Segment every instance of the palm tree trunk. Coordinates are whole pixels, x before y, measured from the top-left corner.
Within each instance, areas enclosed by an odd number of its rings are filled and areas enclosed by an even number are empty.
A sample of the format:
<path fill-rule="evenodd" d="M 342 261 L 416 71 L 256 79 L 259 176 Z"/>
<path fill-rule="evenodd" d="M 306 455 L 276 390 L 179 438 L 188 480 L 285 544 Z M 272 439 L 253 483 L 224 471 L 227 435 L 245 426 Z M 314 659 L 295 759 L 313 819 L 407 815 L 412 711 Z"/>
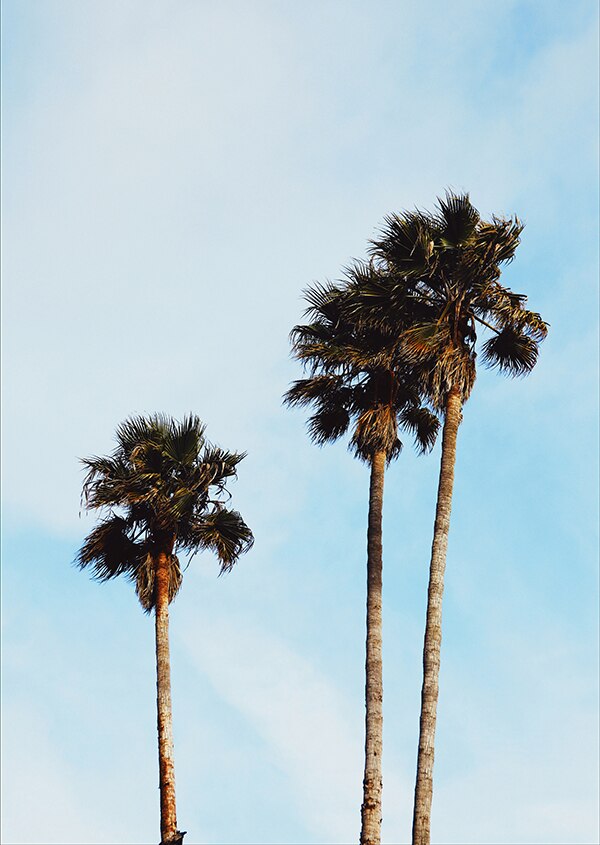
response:
<path fill-rule="evenodd" d="M 159 776 L 161 819 L 161 845 L 178 841 L 176 810 L 171 696 L 169 638 L 169 555 L 162 551 L 157 554 L 155 561 L 155 612 L 157 691 L 157 715 L 159 762 Z"/>
<path fill-rule="evenodd" d="M 434 746 L 437 709 L 442 631 L 442 602 L 453 487 L 457 434 L 461 419 L 462 400 L 457 390 L 451 390 L 447 397 L 443 432 L 442 451 L 430 569 L 423 661 L 423 681 L 421 699 L 420 729 L 414 807 L 412 841 L 414 845 L 430 845 L 430 822 L 433 787 Z"/>
<path fill-rule="evenodd" d="M 361 845 L 379 845 L 381 836 L 383 698 L 382 661 L 382 516 L 384 477 L 386 458 L 385 452 L 380 451 L 373 456 L 371 464 L 368 527 L 368 557 L 366 641 L 366 680 L 365 691 L 366 707 L 365 730 L 365 764 L 363 786 L 363 803 L 361 809 Z"/>

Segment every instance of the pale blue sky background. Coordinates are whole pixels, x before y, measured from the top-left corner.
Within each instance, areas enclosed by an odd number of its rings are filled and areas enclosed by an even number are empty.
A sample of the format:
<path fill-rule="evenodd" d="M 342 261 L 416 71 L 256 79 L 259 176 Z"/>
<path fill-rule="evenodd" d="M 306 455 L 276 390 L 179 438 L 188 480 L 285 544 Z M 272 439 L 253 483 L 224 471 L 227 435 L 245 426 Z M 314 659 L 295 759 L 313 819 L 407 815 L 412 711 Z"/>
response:
<path fill-rule="evenodd" d="M 10 843 L 142 843 L 158 841 L 153 630 L 128 583 L 96 585 L 70 564 L 91 522 L 78 517 L 81 477 L 77 456 L 111 451 L 114 427 L 131 412 L 199 413 L 211 438 L 227 448 L 247 450 L 233 498 L 256 534 L 256 545 L 231 575 L 220 579 L 209 555 L 194 558 L 172 611 L 172 663 L 179 823 L 194 843 L 350 843 L 358 838 L 363 734 L 363 670 L 367 472 L 340 445 L 319 451 L 307 441 L 302 413 L 283 410 L 280 397 L 299 368 L 288 359 L 288 331 L 302 316 L 301 290 L 314 279 L 334 278 L 352 257 L 360 257 L 386 213 L 415 205 L 430 207 L 447 186 L 468 191 L 483 213 L 518 213 L 527 224 L 517 258 L 503 278 L 552 324 L 537 368 L 527 380 L 512 381 L 481 371 L 461 428 L 447 577 L 432 837 L 437 844 L 597 843 L 598 733 L 597 116 L 598 12 L 595 0 L 461 0 L 449 3 L 373 0 L 179 2 L 7 0 L 3 3 L 3 409 L 3 842 Z M 416 751 L 425 596 L 439 453 L 418 459 L 407 449 L 387 475 L 384 534 L 385 761 L 383 842 L 408 842 Z"/>

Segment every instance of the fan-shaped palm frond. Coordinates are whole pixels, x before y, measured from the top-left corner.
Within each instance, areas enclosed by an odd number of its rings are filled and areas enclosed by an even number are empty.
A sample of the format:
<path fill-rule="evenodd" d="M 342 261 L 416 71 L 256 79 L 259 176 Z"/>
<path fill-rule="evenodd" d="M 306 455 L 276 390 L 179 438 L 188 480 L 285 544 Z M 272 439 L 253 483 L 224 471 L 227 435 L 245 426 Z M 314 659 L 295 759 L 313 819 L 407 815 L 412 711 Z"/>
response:
<path fill-rule="evenodd" d="M 407 273 L 412 275 L 420 269 L 425 270 L 429 265 L 433 254 L 437 224 L 435 218 L 423 212 L 401 214 L 391 214 L 385 217 L 380 239 L 372 240 L 370 251 L 374 258 L 385 262 L 385 269 L 390 265 L 400 274 Z"/>
<path fill-rule="evenodd" d="M 437 221 L 439 229 L 439 241 L 445 247 L 452 249 L 466 244 L 476 235 L 479 222 L 481 218 L 479 213 L 470 202 L 468 194 L 454 194 L 448 190 L 444 199 L 438 198 L 438 204 L 439 212 L 437 216 Z"/>
<path fill-rule="evenodd" d="M 107 580 L 125 574 L 129 577 L 134 577 L 140 565 L 146 554 L 146 548 L 144 544 L 133 541 L 130 536 L 130 529 L 126 520 L 116 514 L 101 521 L 88 535 L 77 556 L 77 563 L 80 568 L 90 567 L 94 578 L 101 581 Z"/>
<path fill-rule="evenodd" d="M 425 407 L 405 406 L 400 413 L 400 420 L 402 425 L 414 435 L 415 443 L 418 447 L 420 452 L 424 453 L 431 450 L 435 444 L 436 439 L 439 431 L 440 425 L 439 419 Z"/>
<path fill-rule="evenodd" d="M 194 461 L 204 444 L 205 425 L 201 422 L 197 416 L 189 415 L 180 422 L 174 420 L 170 421 L 169 427 L 164 439 L 163 448 L 165 456 L 177 464 L 184 466 Z"/>
<path fill-rule="evenodd" d="M 252 547 L 254 540 L 252 533 L 238 512 L 219 506 L 204 515 L 191 529 L 187 535 L 187 549 L 208 549 L 214 551 L 218 556 L 221 566 L 221 574 L 231 569 L 241 554 L 245 553 Z"/>
<path fill-rule="evenodd" d="M 337 374 L 323 374 L 295 381 L 286 393 L 284 399 L 285 403 L 291 406 L 298 406 L 303 407 L 309 405 L 313 402 L 323 402 L 346 406 L 351 400 L 352 389 L 345 384 L 344 376 Z"/>
<path fill-rule="evenodd" d="M 538 345 L 532 338 L 511 326 L 506 326 L 500 332 L 489 339 L 484 343 L 482 352 L 484 360 L 491 366 L 496 368 L 500 371 L 516 376 L 523 376 L 530 372 L 536 364 L 538 356 Z"/>
<path fill-rule="evenodd" d="M 308 304 L 305 312 L 305 316 L 320 319 L 324 318 L 331 322 L 335 322 L 339 314 L 339 310 L 340 296 L 344 294 L 341 286 L 330 282 L 324 283 L 317 282 L 304 290 L 304 298 Z"/>
<path fill-rule="evenodd" d="M 308 419 L 307 426 L 308 432 L 311 439 L 316 445 L 322 446 L 328 443 L 334 442 L 346 433 L 349 427 L 351 419 L 350 414 L 346 408 L 333 406 L 321 405 L 319 410 Z"/>

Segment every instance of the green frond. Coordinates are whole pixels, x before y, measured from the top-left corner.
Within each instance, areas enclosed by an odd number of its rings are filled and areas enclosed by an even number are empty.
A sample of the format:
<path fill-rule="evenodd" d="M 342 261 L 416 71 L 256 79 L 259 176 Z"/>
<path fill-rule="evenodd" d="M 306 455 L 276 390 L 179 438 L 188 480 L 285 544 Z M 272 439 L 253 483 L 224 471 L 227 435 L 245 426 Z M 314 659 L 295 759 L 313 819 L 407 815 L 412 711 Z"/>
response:
<path fill-rule="evenodd" d="M 482 351 L 484 361 L 490 366 L 513 376 L 521 376 L 530 372 L 536 364 L 538 355 L 538 344 L 530 337 L 511 326 L 506 326 L 498 333 L 484 343 Z"/>
<path fill-rule="evenodd" d="M 468 194 L 457 194 L 447 191 L 444 199 L 438 198 L 437 204 L 439 209 L 438 222 L 440 229 L 440 242 L 443 247 L 454 248 L 467 244 L 476 234 L 480 220 L 479 212 L 471 203 Z"/>
<path fill-rule="evenodd" d="M 426 270 L 434 254 L 435 239 L 437 234 L 436 222 L 429 214 L 419 211 L 400 214 L 391 214 L 385 217 L 379 238 L 370 242 L 370 252 L 372 256 L 383 261 L 386 271 L 391 269 L 402 274 L 417 275 Z"/>
<path fill-rule="evenodd" d="M 429 451 L 434 447 L 440 426 L 439 418 L 424 407 L 408 405 L 400 412 L 400 423 L 413 434 L 416 444 L 420 452 L 424 453 Z"/>
<path fill-rule="evenodd" d="M 118 425 L 116 432 L 116 438 L 119 450 L 125 458 L 129 459 L 133 449 L 144 443 L 158 443 L 167 434 L 169 426 L 169 419 L 164 415 L 158 413 L 148 417 L 140 416 L 132 416 Z"/>
<path fill-rule="evenodd" d="M 297 325 L 290 331 L 290 340 L 294 355 L 308 345 L 317 345 L 327 343 L 330 339 L 332 335 L 332 326 L 324 321 L 315 321 L 314 323 L 305 325 Z"/>
<path fill-rule="evenodd" d="M 221 574 L 231 569 L 237 561 L 241 554 L 245 553 L 252 547 L 254 539 L 251 531 L 237 511 L 218 506 L 204 515 L 194 526 L 190 534 L 189 545 L 190 550 L 203 549 L 209 549 L 217 553 L 221 566 Z"/>
<path fill-rule="evenodd" d="M 315 282 L 312 286 L 307 288 L 303 293 L 305 299 L 308 305 L 305 311 L 305 316 L 316 317 L 333 322 L 337 321 L 340 311 L 341 303 L 341 299 L 343 292 L 339 285 L 330 282 L 324 283 Z"/>
<path fill-rule="evenodd" d="M 92 572 L 92 577 L 100 581 L 108 580 L 123 574 L 133 577 L 146 553 L 145 545 L 132 541 L 129 535 L 129 527 L 126 520 L 115 514 L 108 518 L 101 521 L 87 536 L 76 558 L 77 565 L 81 568 L 90 568 Z"/>
<path fill-rule="evenodd" d="M 511 328 L 520 333 L 526 334 L 534 341 L 538 343 L 546 338 L 548 331 L 548 324 L 542 319 L 540 314 L 529 310 L 523 307 L 527 297 L 521 296 L 515 303 L 515 295 L 500 298 L 488 304 L 488 313 L 500 328 Z"/>
<path fill-rule="evenodd" d="M 510 263 L 520 242 L 520 237 L 525 225 L 516 217 L 507 219 L 493 216 L 491 222 L 482 221 L 478 228 L 477 239 L 480 244 L 489 248 L 486 253 L 495 264 Z"/>
<path fill-rule="evenodd" d="M 177 523 L 193 518 L 194 511 L 197 506 L 199 499 L 201 500 L 205 491 L 194 486 L 190 487 L 182 486 L 174 491 L 170 498 L 169 507 L 170 512 Z"/>
<path fill-rule="evenodd" d="M 403 346 L 408 361 L 418 364 L 424 362 L 428 362 L 442 351 L 450 343 L 450 329 L 447 322 L 432 322 L 415 325 L 403 332 L 402 337 Z"/>
<path fill-rule="evenodd" d="M 83 507 L 88 510 L 104 505 L 119 504 L 118 492 L 117 497 L 113 502 L 112 498 L 98 506 L 95 502 L 97 485 L 103 481 L 111 484 L 116 491 L 129 479 L 129 470 L 120 456 L 108 457 L 94 457 L 80 459 L 80 461 L 87 470 L 83 484 L 81 502 Z"/>
<path fill-rule="evenodd" d="M 346 385 L 347 380 L 341 375 L 329 374 L 324 374 L 296 380 L 284 395 L 284 405 L 304 407 L 314 402 L 345 405 L 351 400 L 351 389 Z"/>
<path fill-rule="evenodd" d="M 190 414 L 180 422 L 171 419 L 168 433 L 164 440 L 163 449 L 166 456 L 177 464 L 184 466 L 194 461 L 204 445 L 204 438 L 205 426 L 197 416 Z"/>
<path fill-rule="evenodd" d="M 239 453 L 229 452 L 211 444 L 206 446 L 201 458 L 201 469 L 205 473 L 204 480 L 204 484 L 218 485 L 222 486 L 228 478 L 237 478 L 237 465 L 246 457 L 246 453 Z"/>
<path fill-rule="evenodd" d="M 323 407 L 309 418 L 307 425 L 308 432 L 311 439 L 315 444 L 321 446 L 334 441 L 345 434 L 348 429 L 350 422 L 350 415 L 347 409 L 342 406 L 328 406 Z"/>

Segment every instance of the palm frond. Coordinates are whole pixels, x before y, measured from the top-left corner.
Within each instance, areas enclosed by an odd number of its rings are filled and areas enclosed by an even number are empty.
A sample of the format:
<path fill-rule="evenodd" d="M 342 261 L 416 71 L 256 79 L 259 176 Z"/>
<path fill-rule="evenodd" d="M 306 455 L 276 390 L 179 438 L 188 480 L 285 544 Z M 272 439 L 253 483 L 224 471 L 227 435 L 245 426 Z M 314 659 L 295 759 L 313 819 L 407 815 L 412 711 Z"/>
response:
<path fill-rule="evenodd" d="M 184 465 L 193 462 L 201 450 L 204 444 L 204 438 L 205 426 L 197 416 L 190 414 L 180 422 L 171 419 L 168 433 L 164 440 L 163 449 L 167 457 L 177 464 Z"/>
<path fill-rule="evenodd" d="M 338 407 L 332 405 L 323 407 L 309 418 L 307 425 L 308 432 L 311 439 L 315 444 L 321 446 L 334 441 L 345 434 L 348 429 L 350 422 L 350 415 L 347 409 L 342 406 Z"/>
<path fill-rule="evenodd" d="M 316 282 L 311 286 L 306 288 L 303 294 L 308 306 L 305 311 L 305 316 L 322 319 L 335 322 L 338 317 L 340 309 L 343 290 L 339 285 L 330 282 L 322 283 Z"/>
<path fill-rule="evenodd" d="M 438 355 L 450 343 L 450 328 L 447 322 L 435 322 L 423 323 L 415 325 L 404 331 L 402 335 L 403 347 L 408 361 L 417 364 L 430 361 L 433 357 Z"/>
<path fill-rule="evenodd" d="M 434 446 L 440 427 L 440 422 L 438 418 L 426 408 L 420 406 L 408 405 L 403 408 L 400 414 L 400 423 L 413 434 L 416 444 L 420 452 L 423 453 L 430 451 Z"/>
<path fill-rule="evenodd" d="M 460 246 L 470 241 L 476 233 L 480 219 L 479 211 L 471 204 L 468 194 L 457 194 L 447 191 L 444 199 L 438 198 L 438 206 L 439 210 L 438 221 L 440 229 L 440 242 L 442 246 L 452 248 Z"/>
<path fill-rule="evenodd" d="M 477 238 L 479 243 L 488 248 L 485 254 L 497 264 L 508 263 L 512 260 L 519 244 L 524 225 L 517 217 L 505 219 L 494 215 L 491 222 L 482 221 L 478 227 Z"/>
<path fill-rule="evenodd" d="M 548 331 L 548 324 L 542 319 L 540 314 L 527 309 L 525 305 L 527 298 L 523 295 L 514 293 L 496 284 L 492 288 L 487 290 L 475 300 L 474 305 L 477 312 L 486 316 L 494 322 L 499 328 L 510 327 L 529 336 L 533 340 L 539 343 L 546 338 Z"/>
<path fill-rule="evenodd" d="M 531 371 L 537 362 L 538 352 L 538 345 L 532 338 L 512 326 L 505 326 L 502 330 L 484 343 L 482 351 L 484 360 L 492 367 L 513 376 L 522 376 Z"/>
<path fill-rule="evenodd" d="M 140 416 L 131 416 L 118 425 L 116 432 L 116 438 L 120 452 L 128 459 L 132 450 L 143 443 L 157 443 L 167 434 L 169 426 L 169 419 L 163 414 L 158 413 L 148 417 Z"/>
<path fill-rule="evenodd" d="M 205 473 L 204 480 L 204 484 L 208 484 L 221 486 L 225 483 L 227 479 L 237 477 L 237 465 L 246 457 L 246 453 L 241 453 L 229 452 L 214 445 L 210 444 L 206 446 L 201 458 L 201 469 Z"/>
<path fill-rule="evenodd" d="M 370 242 L 370 254 L 384 263 L 385 270 L 392 270 L 403 274 L 417 275 L 425 270 L 433 256 L 437 224 L 432 216 L 420 211 L 401 214 L 391 214 L 385 217 L 379 238 Z"/>
<path fill-rule="evenodd" d="M 81 568 L 90 568 L 92 572 L 92 577 L 100 581 L 108 580 L 123 574 L 130 576 L 134 575 L 146 552 L 144 544 L 135 542 L 129 537 L 129 527 L 126 520 L 116 514 L 101 521 L 87 536 L 76 558 L 77 565 Z"/>
<path fill-rule="evenodd" d="M 221 573 L 231 570 L 241 554 L 245 553 L 252 547 L 254 539 L 251 531 L 237 511 L 221 507 L 217 507 L 207 513 L 194 525 L 189 538 L 189 547 L 193 550 L 199 548 L 209 549 L 217 553 L 221 566 Z"/>
<path fill-rule="evenodd" d="M 296 380 L 284 395 L 284 404 L 292 407 L 296 406 L 304 407 L 314 402 L 345 405 L 351 400 L 351 389 L 347 384 L 347 379 L 338 374 L 324 374 Z"/>
<path fill-rule="evenodd" d="M 94 455 L 93 457 L 80 459 L 80 461 L 87 470 L 83 483 L 81 501 L 83 507 L 88 511 L 98 506 L 94 503 L 95 495 L 95 489 L 98 483 L 104 480 L 111 482 L 116 487 L 129 479 L 129 469 L 120 456 L 99 457 Z M 113 501 L 106 502 L 102 504 L 119 504 L 119 497 Z"/>

